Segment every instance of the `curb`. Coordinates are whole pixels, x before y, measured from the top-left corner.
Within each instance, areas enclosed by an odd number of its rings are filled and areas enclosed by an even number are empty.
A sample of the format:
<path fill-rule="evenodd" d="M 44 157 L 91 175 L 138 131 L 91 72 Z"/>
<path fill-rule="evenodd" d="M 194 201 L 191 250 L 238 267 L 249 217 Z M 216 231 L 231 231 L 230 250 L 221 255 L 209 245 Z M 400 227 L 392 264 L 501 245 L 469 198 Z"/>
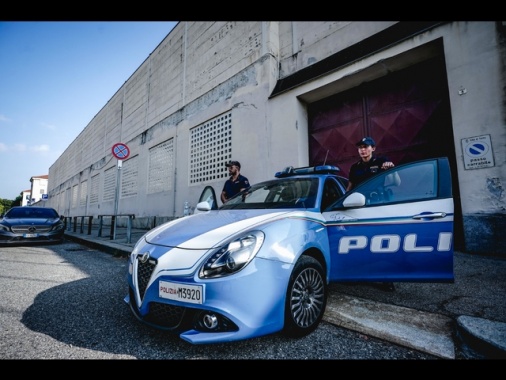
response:
<path fill-rule="evenodd" d="M 337 293 L 330 293 L 324 318 L 328 322 L 341 327 L 381 339 L 392 343 L 436 356 L 445 359 L 455 359 L 455 348 L 452 333 L 453 322 L 451 318 L 441 315 L 369 300 L 357 297 L 352 297 Z"/>
<path fill-rule="evenodd" d="M 99 241 L 99 242 L 92 240 L 69 234 L 64 234 L 65 238 L 72 241 L 76 242 L 89 247 L 101 250 L 116 257 L 128 257 L 132 250 L 132 248 L 124 246 L 124 245 L 112 242 L 105 242 Z"/>
<path fill-rule="evenodd" d="M 456 334 L 457 338 L 460 343 L 462 351 L 468 358 L 479 359 L 506 359 L 506 323 L 468 316 L 463 316 L 457 317 L 457 325 Z"/>

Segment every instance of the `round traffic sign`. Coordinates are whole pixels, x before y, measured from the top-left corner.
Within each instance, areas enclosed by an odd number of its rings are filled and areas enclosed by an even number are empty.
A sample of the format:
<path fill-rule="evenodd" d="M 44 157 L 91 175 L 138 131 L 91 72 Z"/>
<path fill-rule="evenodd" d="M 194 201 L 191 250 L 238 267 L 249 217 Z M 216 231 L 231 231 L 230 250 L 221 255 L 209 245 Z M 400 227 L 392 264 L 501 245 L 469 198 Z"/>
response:
<path fill-rule="evenodd" d="M 466 153 L 471 157 L 479 157 L 483 156 L 487 154 L 489 150 L 489 146 L 486 143 L 482 142 L 473 142 L 467 146 L 467 151 Z"/>
<path fill-rule="evenodd" d="M 130 151 L 126 144 L 121 143 L 117 143 L 113 145 L 112 149 L 112 153 L 117 160 L 122 160 L 126 159 L 130 155 Z"/>

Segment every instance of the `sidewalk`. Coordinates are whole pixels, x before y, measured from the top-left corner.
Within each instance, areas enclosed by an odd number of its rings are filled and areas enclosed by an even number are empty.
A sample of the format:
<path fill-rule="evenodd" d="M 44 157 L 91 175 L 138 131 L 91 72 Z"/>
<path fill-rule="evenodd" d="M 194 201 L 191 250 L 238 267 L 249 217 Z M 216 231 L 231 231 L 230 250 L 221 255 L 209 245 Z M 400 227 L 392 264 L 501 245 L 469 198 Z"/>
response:
<path fill-rule="evenodd" d="M 348 284 L 331 284 L 328 302 L 324 320 L 335 325 L 426 353 L 445 359 L 506 359 L 506 259 L 455 252 L 454 261 L 455 282 L 451 284 L 413 283 L 396 283 L 394 292 L 385 291 L 375 284 L 358 283 Z M 104 251 L 117 256 L 126 256 L 130 254 L 135 244 L 147 230 L 139 229 L 132 229 L 130 243 L 127 242 L 126 228 L 117 228 L 114 241 L 108 236 L 98 237 L 98 230 L 92 229 L 91 234 L 69 231 L 65 231 L 66 238 Z"/>

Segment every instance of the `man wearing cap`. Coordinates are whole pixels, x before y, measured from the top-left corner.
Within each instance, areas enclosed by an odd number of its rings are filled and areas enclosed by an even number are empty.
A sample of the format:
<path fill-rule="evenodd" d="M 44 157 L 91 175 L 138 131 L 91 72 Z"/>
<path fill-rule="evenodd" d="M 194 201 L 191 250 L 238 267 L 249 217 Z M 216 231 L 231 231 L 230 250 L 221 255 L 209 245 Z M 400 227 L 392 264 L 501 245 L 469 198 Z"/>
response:
<path fill-rule="evenodd" d="M 347 188 L 347 192 L 362 182 L 372 177 L 380 172 L 388 169 L 394 167 L 393 163 L 384 157 L 377 157 L 373 155 L 376 145 L 374 140 L 370 137 L 365 137 L 355 144 L 361 159 L 351 166 L 349 174 L 349 182 Z M 390 292 L 395 291 L 395 285 L 391 282 L 384 282 L 380 284 L 382 289 Z"/>
<path fill-rule="evenodd" d="M 223 204 L 225 203 L 232 197 L 243 190 L 249 188 L 250 186 L 248 179 L 244 176 L 240 174 L 241 164 L 237 161 L 229 161 L 226 165 L 228 168 L 230 177 L 225 183 L 221 195 L 221 200 Z"/>
<path fill-rule="evenodd" d="M 361 159 L 351 166 L 349 174 L 349 182 L 347 187 L 347 191 L 351 190 L 360 183 L 372 177 L 380 172 L 395 166 L 393 163 L 384 157 L 377 157 L 373 155 L 376 145 L 374 140 L 370 137 L 365 137 L 355 144 L 358 148 L 358 152 Z"/>

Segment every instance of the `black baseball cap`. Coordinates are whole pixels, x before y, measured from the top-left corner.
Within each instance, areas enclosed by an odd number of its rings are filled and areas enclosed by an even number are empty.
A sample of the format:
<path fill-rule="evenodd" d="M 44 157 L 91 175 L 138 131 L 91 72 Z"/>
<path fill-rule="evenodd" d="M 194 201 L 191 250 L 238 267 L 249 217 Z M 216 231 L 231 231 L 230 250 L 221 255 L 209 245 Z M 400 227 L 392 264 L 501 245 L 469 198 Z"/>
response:
<path fill-rule="evenodd" d="M 228 161 L 230 162 L 226 163 L 226 167 L 237 166 L 240 170 L 241 166 L 240 162 L 236 161 Z"/>
<path fill-rule="evenodd" d="M 374 140 L 370 137 L 365 137 L 360 140 L 360 141 L 355 144 L 356 146 L 365 145 L 374 146 L 376 145 Z"/>

